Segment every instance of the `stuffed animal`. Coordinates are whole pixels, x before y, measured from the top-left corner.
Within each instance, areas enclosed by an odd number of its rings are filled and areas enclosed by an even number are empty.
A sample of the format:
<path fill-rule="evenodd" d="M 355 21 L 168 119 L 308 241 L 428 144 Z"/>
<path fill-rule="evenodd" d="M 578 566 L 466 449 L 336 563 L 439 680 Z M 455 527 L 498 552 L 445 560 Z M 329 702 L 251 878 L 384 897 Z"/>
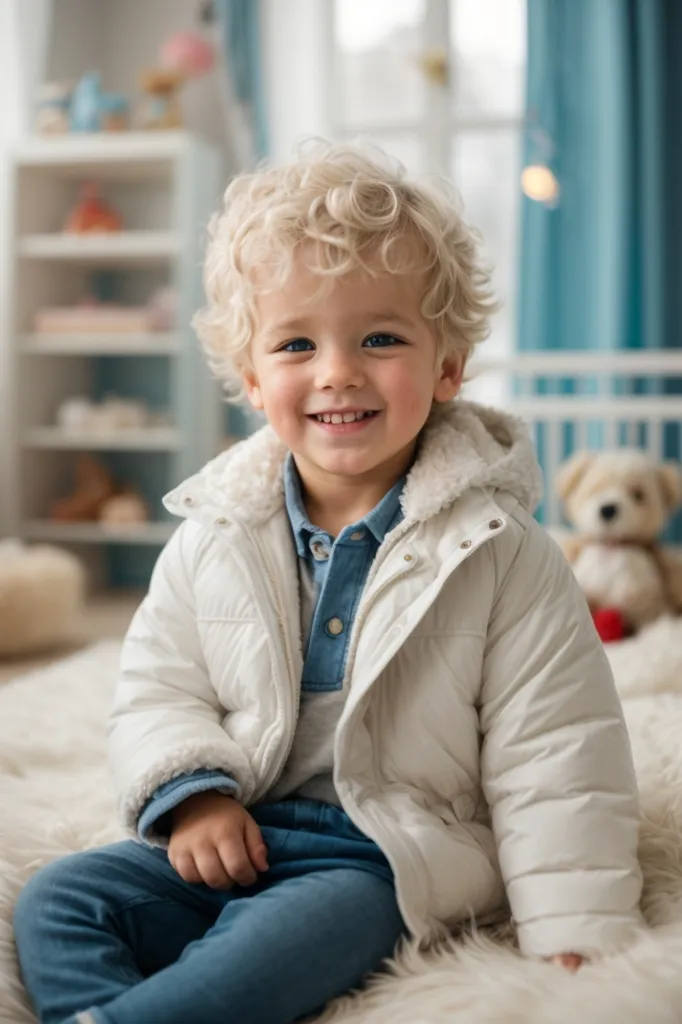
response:
<path fill-rule="evenodd" d="M 55 502 L 51 511 L 52 519 L 59 521 L 95 521 L 99 519 L 100 512 L 106 501 L 116 493 L 115 482 L 110 472 L 102 462 L 90 455 L 81 455 L 76 463 L 76 481 L 75 488 L 71 494 Z"/>
<path fill-rule="evenodd" d="M 102 198 L 99 186 L 93 182 L 88 182 L 81 187 L 78 201 L 66 219 L 63 230 L 68 233 L 82 234 L 93 233 L 112 233 L 122 231 L 123 223 L 121 216 Z"/>
<path fill-rule="evenodd" d="M 159 69 L 146 72 L 139 78 L 144 97 L 138 112 L 138 127 L 145 130 L 164 130 L 177 129 L 183 127 L 183 119 L 178 94 L 185 80 L 183 72 Z"/>
<path fill-rule="evenodd" d="M 589 603 L 597 630 L 605 642 L 621 639 L 634 633 L 663 614 L 674 614 L 682 611 L 682 558 L 672 549 L 661 546 L 656 540 L 672 512 L 682 501 L 682 479 L 676 465 L 655 463 L 640 450 L 621 449 L 607 452 L 579 452 L 560 468 L 556 487 L 575 532 L 559 542 Z"/>
<path fill-rule="evenodd" d="M 100 522 L 111 525 L 120 526 L 147 522 L 150 518 L 148 505 L 138 493 L 132 490 L 127 490 L 106 500 L 100 511 L 99 516 Z"/>

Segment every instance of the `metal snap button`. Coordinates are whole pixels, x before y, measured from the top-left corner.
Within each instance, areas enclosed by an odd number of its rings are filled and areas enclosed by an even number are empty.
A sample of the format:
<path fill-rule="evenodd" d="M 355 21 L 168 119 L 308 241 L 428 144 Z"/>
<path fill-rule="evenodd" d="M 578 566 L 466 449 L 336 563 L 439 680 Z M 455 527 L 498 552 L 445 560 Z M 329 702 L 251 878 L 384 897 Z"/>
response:
<path fill-rule="evenodd" d="M 223 517 L 220 517 L 216 519 L 216 525 L 223 526 L 227 524 L 228 522 L 227 518 Z"/>
<path fill-rule="evenodd" d="M 407 562 L 409 562 L 413 560 L 413 556 L 411 554 L 408 554 L 404 555 L 404 560 Z"/>
<path fill-rule="evenodd" d="M 459 545 L 461 549 L 466 550 L 472 547 L 472 542 L 470 539 L 466 539 L 468 540 L 465 540 Z"/>
<path fill-rule="evenodd" d="M 190 495 L 186 495 L 183 499 L 183 503 L 188 506 L 192 506 L 195 502 L 194 498 Z"/>
<path fill-rule="evenodd" d="M 327 623 L 327 631 L 333 636 L 339 636 L 343 631 L 344 625 L 341 619 L 337 617 L 332 617 Z"/>
<path fill-rule="evenodd" d="M 492 530 L 496 530 L 502 527 L 502 521 L 498 519 L 493 519 L 489 524 L 489 528 Z"/>
<path fill-rule="evenodd" d="M 350 539 L 354 541 L 359 541 L 363 539 L 365 535 L 363 531 L 356 531 L 350 535 Z"/>

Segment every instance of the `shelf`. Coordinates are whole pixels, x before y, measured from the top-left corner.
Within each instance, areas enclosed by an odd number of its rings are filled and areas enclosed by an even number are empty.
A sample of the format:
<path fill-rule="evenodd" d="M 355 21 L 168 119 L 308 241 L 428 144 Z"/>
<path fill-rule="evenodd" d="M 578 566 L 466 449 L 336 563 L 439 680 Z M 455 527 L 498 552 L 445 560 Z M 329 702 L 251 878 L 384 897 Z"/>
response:
<path fill-rule="evenodd" d="M 18 254 L 24 258 L 77 262 L 114 264 L 163 263 L 177 256 L 181 251 L 181 240 L 179 234 L 163 231 L 123 231 L 123 232 L 81 235 L 57 232 L 44 234 L 24 235 L 18 239 Z"/>
<path fill-rule="evenodd" d="M 15 161 L 22 167 L 48 170 L 51 175 L 79 179 L 95 173 L 107 180 L 153 178 L 161 175 L 170 176 L 173 162 L 183 155 L 190 147 L 199 145 L 198 141 L 185 131 L 128 131 L 112 133 L 75 133 L 62 136 L 34 136 L 23 142 L 15 153 Z"/>
<path fill-rule="evenodd" d="M 57 543 L 70 543 L 99 544 L 103 543 L 164 545 L 172 535 L 178 524 L 174 522 L 153 522 L 126 525 L 120 524 L 84 523 L 64 523 L 38 519 L 26 521 L 21 528 L 21 534 L 24 539 Z"/>
<path fill-rule="evenodd" d="M 108 433 L 93 431 L 83 434 L 73 431 L 68 431 L 58 427 L 41 427 L 28 430 L 23 437 L 23 446 L 27 448 L 48 450 L 149 451 L 175 451 L 181 449 L 183 445 L 182 435 L 177 429 L 168 427 L 152 427 L 139 430 L 131 429 Z"/>
<path fill-rule="evenodd" d="M 28 334 L 21 339 L 19 350 L 22 354 L 35 354 L 61 356 L 81 355 L 86 356 L 158 356 L 177 355 L 181 350 L 181 339 L 177 334 L 160 332 L 142 333 L 95 333 L 83 332 L 71 334 Z"/>

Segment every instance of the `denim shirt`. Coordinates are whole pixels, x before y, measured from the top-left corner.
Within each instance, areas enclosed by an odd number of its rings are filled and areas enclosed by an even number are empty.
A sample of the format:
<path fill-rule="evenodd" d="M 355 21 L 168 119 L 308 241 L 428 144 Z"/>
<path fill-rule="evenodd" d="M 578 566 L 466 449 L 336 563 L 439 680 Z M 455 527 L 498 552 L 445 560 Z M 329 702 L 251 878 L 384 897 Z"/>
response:
<path fill-rule="evenodd" d="M 308 624 L 304 610 L 302 625 L 305 657 L 302 678 L 302 691 L 319 691 L 340 690 L 343 680 L 350 637 L 358 605 L 372 562 L 384 538 L 403 518 L 400 500 L 404 484 L 402 478 L 363 519 L 344 528 L 336 539 L 308 521 L 303 502 L 299 475 L 291 453 L 285 462 L 284 477 L 286 506 L 298 555 L 303 560 L 314 589 L 312 614 Z"/>
<path fill-rule="evenodd" d="M 345 700 L 342 690 L 350 637 L 358 605 L 371 565 L 384 538 L 403 518 L 400 500 L 404 484 L 403 477 L 364 518 L 346 528 L 335 538 L 310 522 L 304 507 L 300 478 L 293 456 L 289 454 L 284 465 L 284 487 L 286 508 L 299 561 L 301 600 L 301 624 L 304 654 L 299 719 L 290 756 L 272 792 L 273 800 L 295 795 L 338 802 L 333 787 L 331 757 L 333 734 Z M 144 841 L 153 826 L 159 834 L 169 834 L 170 812 L 188 797 L 200 792 L 214 790 L 238 797 L 238 785 L 228 774 L 210 769 L 202 769 L 178 777 L 160 787 L 146 804 L 138 822 L 138 834 Z"/>

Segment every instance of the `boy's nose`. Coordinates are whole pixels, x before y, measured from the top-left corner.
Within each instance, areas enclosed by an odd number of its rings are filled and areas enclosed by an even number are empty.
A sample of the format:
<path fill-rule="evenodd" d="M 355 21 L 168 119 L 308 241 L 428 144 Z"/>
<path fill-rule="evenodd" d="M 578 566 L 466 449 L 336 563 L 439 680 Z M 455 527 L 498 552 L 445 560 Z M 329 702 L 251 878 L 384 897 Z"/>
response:
<path fill-rule="evenodd" d="M 351 387 L 360 387 L 364 382 L 364 376 L 358 359 L 352 355 L 341 353 L 329 354 L 320 364 L 316 384 L 321 389 L 342 390 Z"/>

